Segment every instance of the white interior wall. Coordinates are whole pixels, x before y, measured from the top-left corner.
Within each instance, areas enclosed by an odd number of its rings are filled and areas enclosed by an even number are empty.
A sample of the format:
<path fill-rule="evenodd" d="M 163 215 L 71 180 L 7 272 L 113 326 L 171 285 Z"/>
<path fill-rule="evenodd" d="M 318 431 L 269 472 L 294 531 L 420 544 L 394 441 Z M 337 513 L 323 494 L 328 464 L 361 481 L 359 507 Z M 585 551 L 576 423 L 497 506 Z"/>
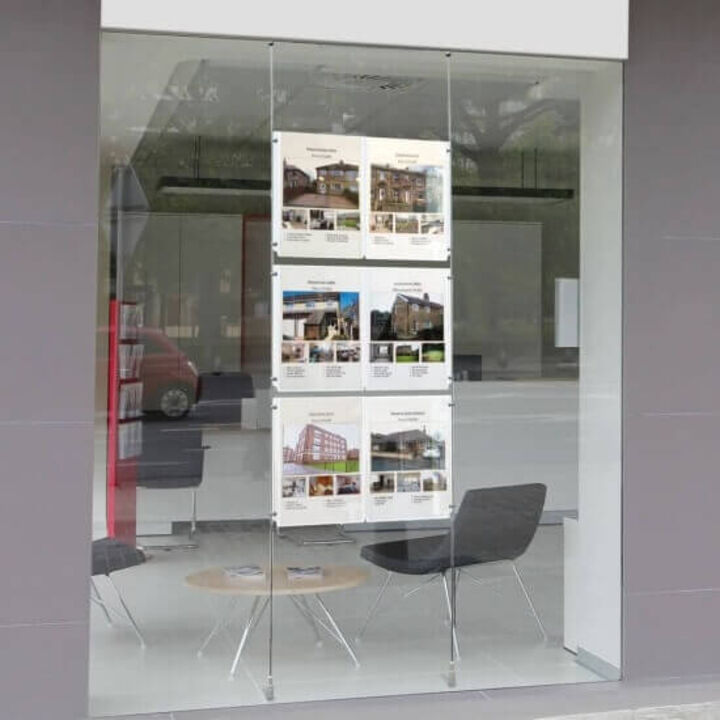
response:
<path fill-rule="evenodd" d="M 413 6 L 388 4 L 382 0 L 367 0 L 360 5 L 350 6 L 331 0 L 315 0 L 311 6 L 291 0 L 282 0 L 251 5 L 231 0 L 102 0 L 102 26 L 106 29 L 125 29 L 183 33 L 387 45 L 594 58 L 626 59 L 628 43 L 628 0 L 473 0 L 446 0 L 442 6 L 417 4 Z"/>
<path fill-rule="evenodd" d="M 578 382 L 570 380 L 531 380 L 502 382 L 456 382 L 455 387 L 454 444 L 453 471 L 456 498 L 460 498 L 467 489 L 537 482 L 543 483 L 549 488 L 544 511 L 568 513 L 577 510 L 578 432 Z"/>
<path fill-rule="evenodd" d="M 621 364 L 622 306 L 622 67 L 611 66 L 589 77 L 582 94 L 581 138 L 580 365 L 579 402 L 579 582 L 577 639 L 580 658 L 586 653 L 614 668 L 621 668 Z"/>

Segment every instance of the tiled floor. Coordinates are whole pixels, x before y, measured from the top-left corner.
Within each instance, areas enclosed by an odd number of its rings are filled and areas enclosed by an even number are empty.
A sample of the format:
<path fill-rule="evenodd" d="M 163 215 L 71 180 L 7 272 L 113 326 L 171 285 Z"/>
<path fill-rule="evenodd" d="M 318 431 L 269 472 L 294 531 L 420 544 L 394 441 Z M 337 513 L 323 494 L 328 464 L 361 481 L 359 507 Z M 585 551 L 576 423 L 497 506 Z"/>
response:
<path fill-rule="evenodd" d="M 149 643 L 143 652 L 132 634 L 121 626 L 108 627 L 99 609 L 93 609 L 90 686 L 92 715 L 99 716 L 244 706 L 268 705 L 264 694 L 269 668 L 269 619 L 265 617 L 252 637 L 234 680 L 227 676 L 249 600 L 232 627 L 211 644 L 201 659 L 195 652 L 222 607 L 223 600 L 184 586 L 186 574 L 209 566 L 267 561 L 269 547 L 268 532 L 258 527 L 245 530 L 218 529 L 199 533 L 199 550 L 154 551 L 149 563 L 114 575 Z M 417 584 L 412 578 L 396 576 L 362 642 L 356 645 L 361 668 L 355 668 L 341 648 L 330 638 L 317 647 L 309 627 L 286 597 L 274 601 L 273 672 L 276 707 L 282 703 L 420 693 L 447 693 L 450 639 L 441 584 L 433 583 L 405 599 L 402 594 Z M 510 568 L 500 566 L 472 571 L 478 578 L 489 580 L 482 586 L 462 580 L 458 597 L 458 623 L 461 657 L 457 672 L 457 690 L 470 690 L 598 681 L 598 676 L 575 663 L 574 656 L 562 648 L 562 527 L 542 526 L 519 566 L 552 639 L 544 643 Z M 386 538 L 361 532 L 355 545 L 299 547 L 286 538 L 274 542 L 277 564 L 365 564 L 358 555 L 362 544 Z M 369 583 L 355 589 L 326 594 L 325 600 L 349 638 L 354 638 L 385 574 L 374 568 Z"/>

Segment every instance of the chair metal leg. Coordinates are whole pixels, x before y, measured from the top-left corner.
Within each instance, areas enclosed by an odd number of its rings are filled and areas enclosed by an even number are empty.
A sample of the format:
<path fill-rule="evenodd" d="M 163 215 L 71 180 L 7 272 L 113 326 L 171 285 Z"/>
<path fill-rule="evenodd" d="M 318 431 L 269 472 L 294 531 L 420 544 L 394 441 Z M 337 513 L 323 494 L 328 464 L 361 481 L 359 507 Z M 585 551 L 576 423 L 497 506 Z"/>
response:
<path fill-rule="evenodd" d="M 358 659 L 352 647 L 342 632 L 331 613 L 321 598 L 319 594 L 315 594 L 315 598 L 317 602 L 331 626 L 333 630 L 333 635 L 345 649 L 358 669 L 360 666 Z"/>
<path fill-rule="evenodd" d="M 503 577 L 484 578 L 479 579 L 463 568 L 458 568 L 458 580 L 461 575 L 480 587 L 485 587 L 489 585 L 497 584 L 505 580 Z"/>
<path fill-rule="evenodd" d="M 303 596 L 297 597 L 290 595 L 289 597 L 300 613 L 308 623 L 313 631 L 316 639 L 316 645 L 318 646 L 322 645 L 322 640 L 315 617 L 307 602 L 307 599 Z"/>
<path fill-rule="evenodd" d="M 259 623 L 269 603 L 269 597 L 265 599 L 259 610 L 257 609 L 262 597 L 257 595 L 254 600 L 239 643 L 230 671 L 230 677 L 234 678 L 240 658 L 251 633 Z"/>
<path fill-rule="evenodd" d="M 456 658 L 460 660 L 460 655 L 455 624 L 453 622 L 453 616 L 451 598 L 446 573 L 443 573 L 442 578 L 447 607 L 448 614 L 450 618 L 452 636 L 452 640 Z"/>
<path fill-rule="evenodd" d="M 111 575 L 107 575 L 108 579 L 113 588 L 122 607 L 124 612 L 141 644 L 141 647 L 146 648 L 146 643 L 142 634 L 132 614 L 127 606 L 119 589 L 112 579 Z"/>
<path fill-rule="evenodd" d="M 197 488 L 192 488 L 191 509 L 191 515 L 189 536 L 189 540 L 193 541 L 197 526 Z"/>
<path fill-rule="evenodd" d="M 422 582 L 410 590 L 403 594 L 403 600 L 411 596 L 423 588 L 441 578 L 441 574 L 436 574 L 424 579 Z"/>
<path fill-rule="evenodd" d="M 513 571 L 526 599 L 542 635 L 544 640 L 548 642 L 548 636 L 544 626 L 534 605 L 527 589 L 517 568 L 516 564 L 512 562 Z"/>
<path fill-rule="evenodd" d="M 91 583 L 91 600 L 95 602 L 102 610 L 108 624 L 108 625 L 112 626 L 113 622 L 107 607 L 101 596 L 93 578 L 91 577 L 90 581 Z"/>
<path fill-rule="evenodd" d="M 367 614 L 365 621 L 360 630 L 356 636 L 356 641 L 360 642 L 370 622 L 376 611 L 381 599 L 387 588 L 393 575 L 393 571 L 387 571 L 387 576 Z"/>
<path fill-rule="evenodd" d="M 204 651 L 211 641 L 231 620 L 235 610 L 238 600 L 237 598 L 232 598 L 226 613 L 219 613 L 215 624 L 203 641 L 200 647 L 197 651 L 197 656 L 202 658 Z"/>

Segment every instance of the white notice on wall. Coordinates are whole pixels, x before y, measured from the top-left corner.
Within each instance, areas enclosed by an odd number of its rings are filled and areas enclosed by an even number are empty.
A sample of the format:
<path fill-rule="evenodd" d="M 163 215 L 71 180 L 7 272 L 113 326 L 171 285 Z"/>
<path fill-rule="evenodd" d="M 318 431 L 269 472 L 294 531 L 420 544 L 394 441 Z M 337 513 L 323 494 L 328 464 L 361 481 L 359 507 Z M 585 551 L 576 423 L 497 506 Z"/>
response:
<path fill-rule="evenodd" d="M 449 210 L 451 199 L 451 179 L 450 146 L 448 142 L 387 138 L 366 138 L 365 147 L 364 195 L 367 199 L 367 218 L 363 223 L 367 230 L 365 254 L 369 259 L 391 259 L 417 261 L 445 261 L 449 253 Z"/>
<path fill-rule="evenodd" d="M 276 266 L 273 279 L 274 309 L 273 332 L 273 373 L 279 391 L 335 391 L 360 390 L 362 382 L 361 365 L 362 352 L 360 318 L 362 274 L 360 268 L 313 266 Z"/>
<path fill-rule="evenodd" d="M 365 494 L 365 517 L 367 521 L 405 521 L 449 517 L 452 498 L 451 449 L 452 422 L 449 395 L 432 396 L 367 397 L 364 406 L 364 431 L 366 458 L 365 464 L 368 469 L 367 490 Z"/>
<path fill-rule="evenodd" d="M 374 268 L 367 271 L 364 280 L 364 292 L 362 308 L 362 325 L 367 328 L 365 348 L 365 387 L 369 390 L 446 390 L 450 385 L 452 352 L 451 343 L 451 286 L 447 269 L 396 268 Z"/>
<path fill-rule="evenodd" d="M 274 502 L 277 525 L 282 526 L 337 524 L 360 522 L 363 518 L 363 483 L 362 406 L 358 398 L 338 397 L 321 398 L 278 398 L 273 416 Z"/>
<path fill-rule="evenodd" d="M 360 258 L 362 254 L 361 211 L 361 188 L 362 138 L 351 136 L 278 132 L 273 135 L 273 214 L 275 247 L 278 255 L 313 258 Z"/>

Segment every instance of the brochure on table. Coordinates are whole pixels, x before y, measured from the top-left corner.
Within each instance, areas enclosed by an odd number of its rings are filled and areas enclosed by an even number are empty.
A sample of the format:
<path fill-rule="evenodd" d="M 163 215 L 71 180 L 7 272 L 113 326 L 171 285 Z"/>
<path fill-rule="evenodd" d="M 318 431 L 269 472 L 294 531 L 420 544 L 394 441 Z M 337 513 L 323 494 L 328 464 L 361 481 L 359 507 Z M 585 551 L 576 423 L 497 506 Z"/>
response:
<path fill-rule="evenodd" d="M 365 258 L 377 260 L 446 261 L 449 251 L 448 209 L 451 199 L 450 144 L 442 141 L 276 132 L 273 137 L 273 190 L 274 246 L 279 257 L 330 258 Z"/>
<path fill-rule="evenodd" d="M 277 389 L 283 392 L 446 390 L 450 385 L 452 351 L 450 306 L 451 286 L 447 268 L 366 268 L 343 266 L 276 266 L 273 281 L 274 306 L 273 333 L 273 373 Z"/>
<path fill-rule="evenodd" d="M 451 419 L 449 395 L 401 397 L 376 396 L 372 397 L 278 398 L 273 416 L 274 492 L 277 525 L 288 526 L 384 521 L 405 521 L 449 517 L 452 493 L 451 480 Z"/>

